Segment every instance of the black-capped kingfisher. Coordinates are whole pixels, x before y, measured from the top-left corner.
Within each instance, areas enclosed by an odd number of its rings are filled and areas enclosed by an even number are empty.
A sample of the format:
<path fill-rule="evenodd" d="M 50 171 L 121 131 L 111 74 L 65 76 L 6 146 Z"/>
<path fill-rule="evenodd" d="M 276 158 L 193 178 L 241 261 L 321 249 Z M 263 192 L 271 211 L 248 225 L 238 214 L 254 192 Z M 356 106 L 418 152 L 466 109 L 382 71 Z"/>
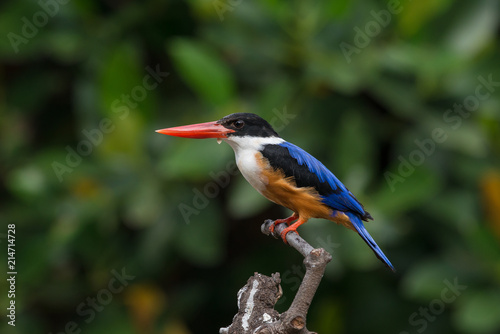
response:
<path fill-rule="evenodd" d="M 207 138 L 217 138 L 217 142 L 225 141 L 233 148 L 238 168 L 247 181 L 259 192 L 269 200 L 293 211 L 293 215 L 285 219 L 275 220 L 273 227 L 281 223 L 285 223 L 289 226 L 283 230 L 281 234 L 282 239 L 286 244 L 286 234 L 297 229 L 301 225 L 305 223 L 311 218 L 323 218 L 337 223 L 357 232 L 373 251 L 379 259 L 385 263 L 391 270 L 395 271 L 394 267 L 365 228 L 363 222 L 373 219 L 363 206 L 332 172 L 325 167 L 321 162 L 299 147 L 286 141 L 278 135 L 267 121 L 257 115 L 249 113 L 234 113 L 217 121 L 162 129 L 155 132 L 173 136 L 198 139 Z"/>

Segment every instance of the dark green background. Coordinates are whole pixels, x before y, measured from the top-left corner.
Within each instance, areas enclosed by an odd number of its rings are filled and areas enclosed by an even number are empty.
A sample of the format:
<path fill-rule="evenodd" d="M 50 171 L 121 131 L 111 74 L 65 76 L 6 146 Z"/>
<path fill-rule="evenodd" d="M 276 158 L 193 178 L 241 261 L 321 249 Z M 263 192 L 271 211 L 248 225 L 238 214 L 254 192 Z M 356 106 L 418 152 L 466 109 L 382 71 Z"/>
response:
<path fill-rule="evenodd" d="M 0 333 L 73 333 L 217 333 L 219 328 L 230 324 L 236 311 L 236 293 L 253 273 L 282 273 L 284 297 L 277 310 L 284 311 L 291 302 L 303 272 L 300 254 L 259 232 L 265 218 L 282 218 L 290 213 L 261 197 L 234 169 L 234 155 L 229 145 L 217 145 L 215 141 L 173 138 L 155 133 L 154 129 L 215 120 L 234 112 L 255 112 L 270 121 L 286 139 L 306 149 L 331 168 L 376 219 L 365 225 L 399 272 L 391 274 L 355 233 L 327 221 L 313 220 L 298 230 L 315 247 L 326 247 L 334 255 L 309 313 L 308 328 L 321 333 L 498 333 L 500 329 L 500 128 L 500 4 L 494 0 L 346 1 L 268 1 L 206 0 L 177 1 L 75 0 L 45 1 L 11 0 L 0 4 L 0 273 Z M 16 224 L 16 327 L 7 326 L 7 224 Z M 170 74 L 156 82 L 148 76 L 157 69 Z M 120 283 L 115 279 L 118 272 L 129 276 Z"/>

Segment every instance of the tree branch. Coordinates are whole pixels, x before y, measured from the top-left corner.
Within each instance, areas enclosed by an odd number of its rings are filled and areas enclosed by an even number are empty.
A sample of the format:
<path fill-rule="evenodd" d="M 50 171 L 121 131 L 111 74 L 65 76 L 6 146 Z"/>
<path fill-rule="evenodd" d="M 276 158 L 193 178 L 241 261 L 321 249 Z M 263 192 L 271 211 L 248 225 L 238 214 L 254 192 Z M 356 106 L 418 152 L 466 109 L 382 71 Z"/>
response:
<path fill-rule="evenodd" d="M 219 329 L 221 334 L 315 334 L 306 329 L 306 317 L 310 305 L 322 278 L 327 264 L 332 258 L 330 254 L 323 249 L 315 249 L 296 233 L 290 232 L 286 237 L 288 244 L 301 253 L 304 257 L 306 272 L 301 284 L 289 309 L 281 314 L 274 310 L 275 304 L 282 295 L 280 273 L 276 273 L 269 277 L 256 273 L 248 280 L 246 285 L 238 292 L 238 312 L 233 319 L 233 323 L 228 327 Z M 277 225 L 272 234 L 270 228 L 274 222 L 267 219 L 261 227 L 263 233 L 281 239 L 280 234 L 288 226 L 285 224 Z"/>

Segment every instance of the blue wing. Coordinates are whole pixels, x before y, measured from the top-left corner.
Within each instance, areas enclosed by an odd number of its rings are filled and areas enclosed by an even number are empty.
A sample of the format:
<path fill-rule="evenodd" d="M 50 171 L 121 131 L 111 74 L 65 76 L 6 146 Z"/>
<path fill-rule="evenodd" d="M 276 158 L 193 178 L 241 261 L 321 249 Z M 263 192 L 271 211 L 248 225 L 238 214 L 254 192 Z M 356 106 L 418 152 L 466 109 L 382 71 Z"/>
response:
<path fill-rule="evenodd" d="M 371 219 L 371 216 L 366 212 L 361 204 L 354 196 L 338 179 L 335 175 L 318 160 L 308 153 L 299 147 L 288 142 L 284 142 L 278 145 L 284 147 L 288 150 L 291 157 L 296 160 L 300 166 L 306 166 L 309 172 L 313 174 L 323 186 L 317 186 L 316 188 L 322 197 L 325 204 L 336 210 L 347 212 L 348 210 L 359 214 L 362 219 Z M 307 185 L 299 178 L 306 177 L 304 173 L 293 173 L 298 185 L 309 186 L 315 186 L 312 184 Z"/>

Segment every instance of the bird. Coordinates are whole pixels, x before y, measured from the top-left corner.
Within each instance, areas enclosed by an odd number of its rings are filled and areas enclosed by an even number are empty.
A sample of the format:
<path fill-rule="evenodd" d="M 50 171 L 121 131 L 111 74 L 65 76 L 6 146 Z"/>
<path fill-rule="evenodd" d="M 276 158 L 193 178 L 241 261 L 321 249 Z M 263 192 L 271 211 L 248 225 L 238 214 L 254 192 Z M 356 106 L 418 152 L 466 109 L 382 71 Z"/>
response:
<path fill-rule="evenodd" d="M 236 163 L 242 175 L 258 192 L 271 201 L 291 210 L 293 214 L 289 218 L 275 220 L 271 228 L 272 233 L 276 225 L 286 222 L 287 226 L 281 233 L 281 237 L 286 245 L 286 235 L 290 232 L 297 232 L 297 228 L 312 218 L 320 218 L 332 221 L 358 233 L 379 259 L 394 272 L 394 267 L 365 228 L 363 221 L 373 220 L 372 216 L 346 187 L 323 163 L 301 148 L 283 139 L 266 120 L 253 113 L 233 113 L 215 121 L 156 130 L 156 132 L 171 136 L 200 139 L 216 138 L 218 143 L 225 142 L 231 146 L 235 154 Z"/>

